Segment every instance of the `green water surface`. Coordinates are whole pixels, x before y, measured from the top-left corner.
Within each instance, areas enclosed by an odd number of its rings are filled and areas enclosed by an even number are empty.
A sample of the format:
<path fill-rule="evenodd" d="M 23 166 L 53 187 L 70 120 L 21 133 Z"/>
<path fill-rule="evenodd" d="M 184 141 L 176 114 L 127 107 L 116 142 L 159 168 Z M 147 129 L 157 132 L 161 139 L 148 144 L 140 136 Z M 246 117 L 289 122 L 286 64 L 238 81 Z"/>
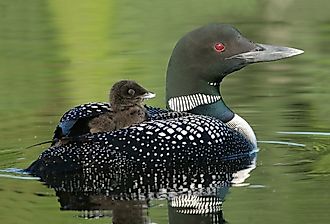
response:
<path fill-rule="evenodd" d="M 148 102 L 149 105 L 165 107 L 165 75 L 168 59 L 177 40 L 187 32 L 199 26 L 212 22 L 230 23 L 236 27 L 247 37 L 256 42 L 296 47 L 305 50 L 304 55 L 283 61 L 252 65 L 226 78 L 222 85 L 222 94 L 227 104 L 250 123 L 260 141 L 278 141 L 301 144 L 297 145 L 259 143 L 258 165 L 247 181 L 250 185 L 231 188 L 224 204 L 224 217 L 230 223 L 291 223 L 311 223 L 326 224 L 330 223 L 330 66 L 330 0 L 245 0 L 241 1 L 221 0 L 200 1 L 195 0 L 141 1 L 115 0 L 0 0 L 0 169 L 14 168 L 26 168 L 47 146 L 28 149 L 24 147 L 40 141 L 49 140 L 60 117 L 65 111 L 76 105 L 93 101 L 107 101 L 109 87 L 119 79 L 134 79 L 157 94 L 157 98 Z M 109 219 L 94 219 L 86 220 L 78 217 L 79 213 L 74 211 L 61 211 L 54 191 L 36 180 L 24 180 L 0 176 L 0 219 L 3 224 L 48 223 L 109 223 Z M 167 207 L 165 201 L 155 201 L 149 213 L 154 223 L 167 223 Z"/>

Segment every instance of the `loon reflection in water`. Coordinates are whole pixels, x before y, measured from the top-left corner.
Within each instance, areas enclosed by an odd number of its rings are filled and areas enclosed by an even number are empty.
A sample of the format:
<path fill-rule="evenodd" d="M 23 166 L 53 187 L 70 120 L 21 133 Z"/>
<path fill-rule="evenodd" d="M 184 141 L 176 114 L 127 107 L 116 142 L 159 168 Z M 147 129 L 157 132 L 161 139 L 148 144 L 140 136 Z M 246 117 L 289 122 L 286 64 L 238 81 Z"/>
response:
<path fill-rule="evenodd" d="M 256 158 L 256 152 L 232 158 L 224 159 L 213 167 L 214 171 L 212 175 L 207 175 L 208 167 L 204 167 L 205 170 L 192 166 L 179 170 L 169 167 L 152 175 L 147 174 L 138 176 L 126 174 L 127 175 L 119 175 L 115 170 L 111 171 L 92 167 L 69 173 L 49 173 L 43 177 L 43 181 L 50 187 L 54 189 L 59 200 L 62 210 L 67 210 L 90 211 L 82 214 L 84 214 L 84 218 L 92 218 L 96 216 L 100 217 L 110 215 L 107 211 L 112 210 L 113 222 L 125 224 L 145 223 L 148 218 L 145 214 L 149 199 L 169 199 L 169 215 L 170 219 L 176 218 L 169 223 L 203 223 L 223 223 L 222 211 L 221 210 L 223 200 L 227 192 L 229 187 L 235 184 L 244 182 L 249 175 L 250 171 L 255 168 Z M 156 178 L 162 176 L 164 172 L 169 174 L 167 178 L 160 181 Z M 143 186 L 139 185 L 136 180 L 142 178 Z M 208 187 L 197 186 L 193 187 L 196 183 L 203 183 L 203 185 Z M 199 196 L 200 200 L 196 200 Z"/>
<path fill-rule="evenodd" d="M 278 60 L 294 56 L 303 53 L 303 51 L 291 48 L 253 43 L 244 37 L 234 28 L 228 25 L 218 24 L 211 24 L 195 30 L 187 34 L 179 41 L 174 49 L 168 66 L 166 82 L 166 90 L 167 106 L 171 109 L 179 112 L 148 107 L 148 121 L 112 132 L 105 132 L 92 134 L 85 124 L 89 119 L 109 111 L 109 104 L 101 103 L 95 103 L 87 104 L 74 108 L 63 115 L 58 126 L 61 135 L 78 137 L 76 141 L 57 147 L 51 147 L 42 153 L 39 157 L 27 170 L 48 183 L 47 178 L 70 173 L 83 173 L 85 179 L 91 178 L 93 185 L 85 187 L 101 191 L 103 178 L 106 182 L 104 186 L 111 186 L 115 183 L 115 187 L 108 188 L 106 194 L 120 198 L 138 199 L 142 196 L 147 199 L 165 189 L 165 193 L 170 192 L 192 195 L 197 192 L 199 196 L 212 196 L 216 202 L 211 202 L 218 208 L 217 188 L 222 187 L 223 178 L 230 181 L 233 177 L 232 167 L 243 164 L 239 159 L 251 154 L 257 145 L 255 135 L 249 124 L 242 118 L 233 112 L 226 106 L 220 93 L 220 82 L 229 74 L 253 63 Z M 190 199 L 179 197 L 172 200 L 176 203 L 171 206 L 177 208 L 183 204 L 191 203 Z M 217 214 L 215 210 L 209 209 L 204 210 L 197 206 L 191 210 L 196 214 L 200 211 L 207 215 Z M 192 206 L 199 205 L 205 197 L 198 197 L 193 200 Z M 78 140 L 82 134 L 84 141 Z M 169 213 L 170 219 L 174 218 L 173 214 Z M 111 175 L 104 179 L 102 175 Z M 94 179 L 93 175 L 97 175 L 98 179 Z M 167 198 L 171 198 L 169 194 L 165 194 Z M 240 169 L 235 168 L 235 172 Z"/>

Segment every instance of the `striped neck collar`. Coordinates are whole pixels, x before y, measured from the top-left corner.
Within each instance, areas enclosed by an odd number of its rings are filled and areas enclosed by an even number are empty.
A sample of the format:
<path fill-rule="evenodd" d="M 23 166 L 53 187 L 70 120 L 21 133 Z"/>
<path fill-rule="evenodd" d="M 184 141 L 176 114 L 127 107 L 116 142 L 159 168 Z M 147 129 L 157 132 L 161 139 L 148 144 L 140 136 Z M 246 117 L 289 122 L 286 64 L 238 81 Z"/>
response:
<path fill-rule="evenodd" d="M 199 93 L 196 93 L 198 94 L 194 94 L 185 96 L 174 97 L 169 99 L 168 101 L 168 105 L 171 110 L 180 112 L 187 111 L 191 110 L 201 105 L 209 104 L 214 103 L 221 100 L 221 96 L 219 95 L 211 95 Z"/>

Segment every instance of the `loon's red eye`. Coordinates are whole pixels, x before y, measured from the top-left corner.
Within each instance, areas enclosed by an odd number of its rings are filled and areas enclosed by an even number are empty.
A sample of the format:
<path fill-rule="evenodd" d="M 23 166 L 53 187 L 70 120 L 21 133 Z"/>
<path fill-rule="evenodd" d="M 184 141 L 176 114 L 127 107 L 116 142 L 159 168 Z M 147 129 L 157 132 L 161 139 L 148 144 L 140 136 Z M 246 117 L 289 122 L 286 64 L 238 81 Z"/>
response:
<path fill-rule="evenodd" d="M 223 52 L 225 50 L 225 46 L 221 43 L 216 43 L 214 46 L 215 51 L 219 52 Z"/>

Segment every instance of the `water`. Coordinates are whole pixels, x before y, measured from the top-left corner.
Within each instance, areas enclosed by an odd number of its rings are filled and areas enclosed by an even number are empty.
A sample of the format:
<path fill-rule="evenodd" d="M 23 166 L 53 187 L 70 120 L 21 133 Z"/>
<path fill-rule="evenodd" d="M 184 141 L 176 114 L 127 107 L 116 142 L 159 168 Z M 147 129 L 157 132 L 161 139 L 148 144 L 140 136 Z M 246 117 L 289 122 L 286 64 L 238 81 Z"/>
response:
<path fill-rule="evenodd" d="M 127 78 L 136 80 L 157 94 L 157 99 L 149 101 L 150 105 L 164 107 L 166 65 L 175 42 L 185 33 L 198 26 L 211 22 L 231 23 L 250 39 L 257 42 L 290 46 L 305 49 L 305 54 L 298 57 L 277 62 L 253 65 L 226 78 L 222 85 L 222 95 L 229 106 L 252 125 L 260 141 L 257 167 L 244 183 L 230 189 L 223 206 L 223 217 L 231 223 L 314 223 L 329 223 L 330 151 L 329 131 L 330 119 L 329 69 L 330 65 L 329 47 L 330 27 L 329 2 L 324 0 L 311 1 L 277 1 L 207 1 L 165 1 L 161 2 L 103 1 L 32 1 L 5 0 L 0 2 L 0 117 L 1 121 L 0 140 L 0 169 L 27 167 L 45 149 L 41 147 L 26 150 L 26 146 L 49 139 L 58 120 L 63 112 L 75 105 L 91 101 L 106 101 L 109 87 L 119 79 Z M 54 191 L 35 179 L 12 178 L 13 173 L 1 172 L 0 181 L 0 214 L 3 223 L 109 223 L 109 218 L 86 219 L 77 211 L 61 211 Z M 167 223 L 167 202 L 154 200 L 148 214 L 154 223 Z"/>

